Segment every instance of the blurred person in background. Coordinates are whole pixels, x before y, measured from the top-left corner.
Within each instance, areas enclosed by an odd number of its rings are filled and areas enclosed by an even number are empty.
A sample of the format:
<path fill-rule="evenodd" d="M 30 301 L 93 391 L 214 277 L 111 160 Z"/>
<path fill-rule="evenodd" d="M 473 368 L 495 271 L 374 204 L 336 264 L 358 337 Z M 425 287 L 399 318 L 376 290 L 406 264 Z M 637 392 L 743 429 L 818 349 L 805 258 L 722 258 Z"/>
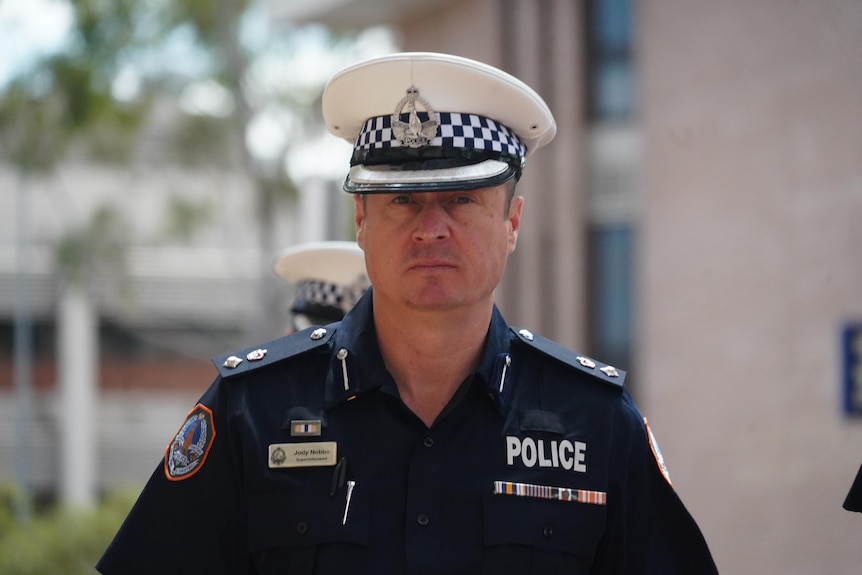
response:
<path fill-rule="evenodd" d="M 320 326 L 341 320 L 346 312 L 357 302 L 368 286 L 363 252 L 355 242 L 341 241 L 321 241 L 300 244 L 286 249 L 280 253 L 273 265 L 274 273 L 294 286 L 287 334 L 302 330 L 312 326 Z"/>
<path fill-rule="evenodd" d="M 330 132 L 355 144 L 344 190 L 354 195 L 357 236 L 372 286 L 340 322 L 306 330 L 214 360 L 220 374 L 182 423 L 154 474 L 97 567 L 105 574 L 479 574 L 709 575 L 718 572 L 700 530 L 676 493 L 653 433 L 623 384 L 625 372 L 565 348 L 526 329 L 509 327 L 494 302 L 494 293 L 520 233 L 524 198 L 514 193 L 528 156 L 552 140 L 557 128 L 549 107 L 535 91 L 509 74 L 476 61 L 444 54 L 403 53 L 361 62 L 334 75 L 323 92 L 323 115 Z"/>

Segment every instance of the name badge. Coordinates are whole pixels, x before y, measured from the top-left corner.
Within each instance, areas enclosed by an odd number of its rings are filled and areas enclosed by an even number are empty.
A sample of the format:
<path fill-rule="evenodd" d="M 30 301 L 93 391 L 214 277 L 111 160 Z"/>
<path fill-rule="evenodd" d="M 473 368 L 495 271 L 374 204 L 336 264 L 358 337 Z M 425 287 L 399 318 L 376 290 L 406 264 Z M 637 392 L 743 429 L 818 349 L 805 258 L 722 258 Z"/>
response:
<path fill-rule="evenodd" d="M 337 447 L 337 442 L 303 442 L 301 443 L 285 443 L 269 445 L 268 454 L 268 468 L 292 468 L 336 465 Z"/>

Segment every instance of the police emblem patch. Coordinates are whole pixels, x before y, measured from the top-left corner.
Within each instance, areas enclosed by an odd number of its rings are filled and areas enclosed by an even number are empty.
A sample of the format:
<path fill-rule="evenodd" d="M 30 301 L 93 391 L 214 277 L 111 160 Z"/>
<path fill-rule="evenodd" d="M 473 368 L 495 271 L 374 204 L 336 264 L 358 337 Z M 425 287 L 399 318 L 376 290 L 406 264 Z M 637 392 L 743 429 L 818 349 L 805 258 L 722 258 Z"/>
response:
<path fill-rule="evenodd" d="M 166 450 L 164 467 L 166 478 L 172 481 L 177 481 L 185 479 L 195 474 L 203 465 L 214 440 L 216 433 L 211 410 L 202 404 L 197 404 L 188 414 L 185 421 Z"/>
<path fill-rule="evenodd" d="M 657 441 L 649 425 L 646 416 L 643 420 L 646 429 L 650 446 L 658 466 L 665 479 L 671 487 L 673 487 L 665 461 L 660 449 Z"/>

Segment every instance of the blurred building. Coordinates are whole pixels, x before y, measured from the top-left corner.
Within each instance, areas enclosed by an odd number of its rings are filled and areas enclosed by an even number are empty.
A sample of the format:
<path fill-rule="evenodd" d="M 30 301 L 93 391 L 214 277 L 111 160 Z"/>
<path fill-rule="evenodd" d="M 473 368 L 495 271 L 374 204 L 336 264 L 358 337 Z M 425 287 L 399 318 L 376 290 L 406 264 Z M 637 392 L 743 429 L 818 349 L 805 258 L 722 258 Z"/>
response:
<path fill-rule="evenodd" d="M 52 499 L 60 494 L 70 460 L 93 458 L 77 467 L 96 475 L 85 483 L 102 490 L 129 485 L 138 488 L 149 475 L 182 418 L 217 374 L 208 358 L 253 342 L 281 336 L 288 321 L 291 287 L 270 269 L 279 249 L 304 241 L 351 239 L 352 203 L 333 177 L 302 174 L 294 197 L 269 206 L 275 224 L 268 249 L 262 247 L 255 180 L 235 161 L 185 165 L 170 156 L 165 126 L 181 121 L 181 110 L 162 102 L 141 137 L 140 149 L 126 165 L 114 166 L 75 160 L 64 161 L 50 172 L 23 176 L 10 162 L 0 161 L 0 186 L 6 207 L 0 214 L 0 483 L 23 480 L 21 468 L 35 497 Z M 23 402 L 15 384 L 23 363 L 29 363 L 30 398 Z M 17 347 L 22 322 L 30 334 L 26 358 Z M 81 379 L 98 380 L 98 397 L 73 397 L 92 383 Z M 85 446 L 94 442 L 94 455 Z"/>
<path fill-rule="evenodd" d="M 862 420 L 848 414 L 841 393 L 851 355 L 842 350 L 842 333 L 862 318 L 862 71 L 862 5 L 852 0 L 725 2 L 639 2 L 638 24 L 644 197 L 638 251 L 638 350 L 641 394 L 672 467 L 672 476 L 713 543 L 722 573 L 855 573 L 862 564 L 862 516 L 840 509 L 862 455 Z M 862 384 L 862 373 L 855 367 L 855 386 Z"/>

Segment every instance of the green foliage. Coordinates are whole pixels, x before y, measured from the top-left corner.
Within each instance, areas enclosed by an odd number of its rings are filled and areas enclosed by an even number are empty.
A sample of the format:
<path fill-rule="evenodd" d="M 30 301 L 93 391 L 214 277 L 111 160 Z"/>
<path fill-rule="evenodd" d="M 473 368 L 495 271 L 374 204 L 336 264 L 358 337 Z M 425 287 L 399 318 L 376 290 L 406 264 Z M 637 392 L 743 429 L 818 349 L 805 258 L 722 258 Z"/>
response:
<path fill-rule="evenodd" d="M 56 91 L 64 96 L 65 107 L 63 118 L 65 126 L 71 131 L 85 127 L 99 117 L 101 112 L 111 105 L 110 95 L 99 88 L 94 82 L 96 71 L 85 63 L 61 56 L 55 58 L 49 62 L 48 68 L 52 73 Z"/>
<path fill-rule="evenodd" d="M 0 102 L 0 149 L 4 156 L 19 166 L 22 172 L 28 172 L 49 169 L 55 163 L 62 153 L 69 135 L 58 131 L 54 128 L 62 116 L 62 103 L 49 94 L 42 96 L 35 94 L 23 83 L 16 83 L 9 87 Z"/>
<path fill-rule="evenodd" d="M 164 236 L 169 239 L 177 239 L 189 242 L 195 233 L 209 222 L 213 215 L 215 206 L 209 200 L 197 203 L 177 197 L 172 197 L 169 204 Z"/>
<path fill-rule="evenodd" d="M 232 159 L 230 146 L 233 127 L 230 119 L 192 115 L 188 115 L 178 119 L 174 127 L 174 131 L 172 135 L 172 149 L 176 151 L 174 157 L 186 166 L 229 165 Z"/>
<path fill-rule="evenodd" d="M 131 152 L 134 138 L 148 109 L 148 103 L 145 99 L 135 104 L 120 106 L 111 98 L 109 86 L 101 79 L 101 74 L 88 60 L 64 55 L 58 55 L 45 60 L 36 72 L 19 78 L 10 84 L 0 96 L 0 147 L 7 157 L 24 171 L 47 171 L 65 154 L 70 143 L 78 139 L 84 144 L 83 148 L 98 156 L 98 150 L 107 151 L 101 159 L 112 158 L 124 162 Z"/>
<path fill-rule="evenodd" d="M 75 15 L 74 36 L 74 49 L 80 55 L 85 55 L 95 68 L 111 67 L 118 52 L 135 42 L 138 30 L 135 6 L 142 4 L 137 0 L 71 0 Z"/>
<path fill-rule="evenodd" d="M 67 155 L 70 147 L 97 160 L 122 163 L 129 160 L 150 108 L 150 98 L 146 95 L 136 102 L 119 102 L 112 97 L 112 84 L 122 69 L 154 50 L 179 29 L 192 29 L 199 45 L 210 51 L 217 51 L 221 32 L 227 26 L 222 11 L 224 0 L 68 0 L 75 12 L 70 44 L 64 52 L 44 59 L 30 72 L 14 79 L 9 85 L 0 87 L 0 153 L 25 172 L 49 170 Z M 202 130 L 199 125 L 205 120 L 194 120 L 197 129 L 178 135 L 178 149 L 182 151 L 225 141 L 224 121 L 213 121 Z M 232 15 L 236 18 L 249 3 L 243 0 L 235 0 L 228 6 L 239 11 Z M 155 85 L 159 83 L 159 78 L 144 79 Z M 213 163 L 219 164 L 223 157 L 215 157 Z M 213 57 L 213 63 L 217 64 L 224 59 Z"/>
<path fill-rule="evenodd" d="M 216 47 L 221 42 L 226 18 L 234 19 L 250 6 L 251 0 L 185 0 L 177 2 L 170 2 L 169 7 L 169 20 L 174 23 L 191 24 L 197 38 L 203 43 Z"/>
<path fill-rule="evenodd" d="M 124 492 L 111 495 L 94 510 L 52 509 L 35 515 L 27 524 L 21 525 L 12 522 L 10 506 L 14 495 L 8 488 L 0 494 L 0 573 L 7 575 L 91 575 L 96 573 L 95 565 L 115 534 L 133 504 L 137 494 L 133 492 Z"/>
<path fill-rule="evenodd" d="M 114 105 L 104 111 L 101 116 L 101 121 L 93 123 L 85 137 L 80 139 L 81 148 L 90 156 L 107 163 L 122 164 L 128 162 L 135 150 L 139 134 L 149 106 L 149 101 L 142 99 L 124 106 Z"/>

